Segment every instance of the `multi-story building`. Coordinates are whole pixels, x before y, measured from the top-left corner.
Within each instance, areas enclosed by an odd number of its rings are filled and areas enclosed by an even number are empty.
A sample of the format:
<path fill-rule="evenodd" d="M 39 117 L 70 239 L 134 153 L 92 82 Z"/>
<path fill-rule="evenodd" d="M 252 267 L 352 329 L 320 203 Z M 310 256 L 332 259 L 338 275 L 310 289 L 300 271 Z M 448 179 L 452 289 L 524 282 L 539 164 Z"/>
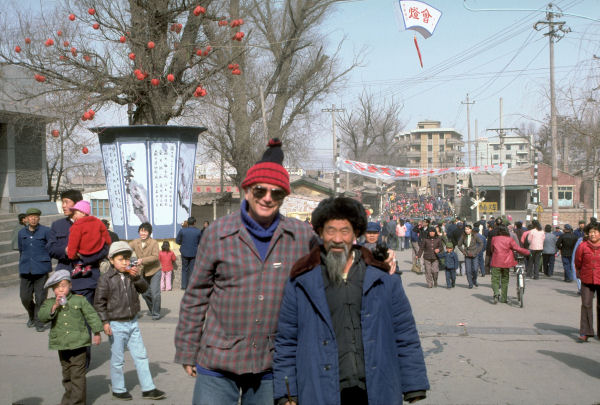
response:
<path fill-rule="evenodd" d="M 439 168 L 459 166 L 463 164 L 462 148 L 465 144 L 462 140 L 462 135 L 453 128 L 442 128 L 440 121 L 422 121 L 417 123 L 417 128 L 413 130 L 396 135 L 395 141 L 401 155 L 407 167 L 416 168 Z M 427 178 L 421 178 L 419 181 L 411 182 L 411 187 L 426 187 L 431 185 Z M 434 183 L 439 184 L 437 180 L 440 180 L 442 184 L 453 185 L 452 181 L 444 179 L 434 179 Z"/>
<path fill-rule="evenodd" d="M 533 153 L 529 137 L 522 136 L 504 136 L 502 146 L 499 139 L 489 139 L 487 143 L 483 142 L 479 142 L 478 151 L 479 165 L 494 164 L 502 163 L 507 164 L 509 168 L 514 167 L 519 167 L 528 166 L 533 164 Z"/>

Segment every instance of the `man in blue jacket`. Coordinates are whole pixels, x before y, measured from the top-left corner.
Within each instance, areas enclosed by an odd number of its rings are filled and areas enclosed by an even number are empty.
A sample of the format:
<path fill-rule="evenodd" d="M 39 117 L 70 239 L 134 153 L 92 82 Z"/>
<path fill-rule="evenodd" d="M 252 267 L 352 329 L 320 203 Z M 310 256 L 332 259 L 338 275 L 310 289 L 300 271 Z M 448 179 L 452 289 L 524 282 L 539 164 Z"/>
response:
<path fill-rule="evenodd" d="M 195 227 L 196 219 L 193 217 L 189 217 L 187 221 L 189 227 L 182 227 L 176 237 L 176 243 L 180 245 L 180 250 L 182 262 L 181 288 L 184 290 L 187 288 L 189 277 L 194 267 L 198 247 L 203 231 Z"/>
<path fill-rule="evenodd" d="M 51 263 L 51 259 L 46 246 L 48 240 L 49 228 L 39 224 L 41 212 L 38 208 L 29 208 L 26 212 L 26 220 L 28 225 L 20 230 L 18 234 L 18 249 L 20 253 L 19 269 L 20 283 L 20 298 L 23 305 L 28 313 L 28 319 L 27 326 L 31 327 L 35 326 L 38 332 L 43 332 L 47 327 L 39 320 L 37 315 L 40 307 L 47 297 L 47 290 L 43 287 L 48 277 L 48 273 L 52 271 Z"/>
<path fill-rule="evenodd" d="M 324 242 L 293 265 L 285 288 L 279 316 L 273 364 L 274 395 L 277 405 L 290 404 L 333 405 L 342 404 L 401 405 L 403 400 L 413 402 L 425 398 L 429 387 L 423 353 L 411 308 L 402 286 L 401 278 L 388 273 L 388 265 L 375 259 L 369 250 L 353 244 L 353 240 L 365 232 L 367 221 L 363 206 L 353 199 L 341 197 L 323 200 L 312 214 L 312 226 Z"/>

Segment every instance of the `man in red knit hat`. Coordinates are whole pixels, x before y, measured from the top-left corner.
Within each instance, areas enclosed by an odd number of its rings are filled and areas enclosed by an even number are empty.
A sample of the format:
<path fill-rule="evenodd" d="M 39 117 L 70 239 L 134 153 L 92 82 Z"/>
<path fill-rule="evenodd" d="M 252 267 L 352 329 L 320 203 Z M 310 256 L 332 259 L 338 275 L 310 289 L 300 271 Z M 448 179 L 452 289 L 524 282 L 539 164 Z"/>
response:
<path fill-rule="evenodd" d="M 272 357 L 279 309 L 285 284 L 292 265 L 300 258 L 309 253 L 312 239 L 316 238 L 309 224 L 280 215 L 279 210 L 285 197 L 290 194 L 289 174 L 282 165 L 284 157 L 279 139 L 271 139 L 261 160 L 249 169 L 242 184 L 244 198 L 239 211 L 218 219 L 205 230 L 199 246 L 195 264 L 184 296 L 181 302 L 179 321 L 175 336 L 175 361 L 182 364 L 188 375 L 196 378 L 192 404 L 238 404 L 241 396 L 241 404 L 273 404 Z"/>

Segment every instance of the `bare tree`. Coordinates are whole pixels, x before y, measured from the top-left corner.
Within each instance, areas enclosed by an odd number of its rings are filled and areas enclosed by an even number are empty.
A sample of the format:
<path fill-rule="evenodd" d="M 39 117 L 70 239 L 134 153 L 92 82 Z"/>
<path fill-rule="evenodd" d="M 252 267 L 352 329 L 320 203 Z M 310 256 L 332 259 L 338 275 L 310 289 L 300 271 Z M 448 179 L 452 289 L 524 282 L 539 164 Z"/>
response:
<path fill-rule="evenodd" d="M 394 99 L 377 101 L 373 94 L 363 91 L 359 98 L 357 107 L 341 114 L 338 120 L 338 126 L 340 130 L 342 149 L 351 159 L 380 164 L 399 164 L 399 156 L 395 154 L 392 145 L 395 136 L 403 129 L 404 125 L 400 118 L 403 106 Z"/>
<path fill-rule="evenodd" d="M 230 44 L 221 52 L 215 55 L 215 64 L 230 63 L 229 68 L 239 68 L 244 74 L 234 75 L 217 72 L 218 79 L 208 83 L 210 104 L 200 108 L 206 115 L 199 118 L 210 128 L 203 140 L 205 147 L 236 169 L 235 182 L 240 184 L 247 170 L 259 157 L 270 137 L 283 139 L 288 162 L 301 159 L 311 137 L 307 133 L 306 127 L 310 125 L 312 107 L 335 89 L 347 73 L 357 65 L 357 61 L 346 67 L 340 67 L 339 46 L 332 55 L 326 53 L 323 38 L 317 33 L 322 23 L 338 0 L 247 0 L 230 0 L 228 14 L 244 14 L 248 21 L 248 40 L 241 44 Z M 212 41 L 213 31 L 207 30 L 207 37 Z M 261 90 L 265 101 L 261 106 Z"/>

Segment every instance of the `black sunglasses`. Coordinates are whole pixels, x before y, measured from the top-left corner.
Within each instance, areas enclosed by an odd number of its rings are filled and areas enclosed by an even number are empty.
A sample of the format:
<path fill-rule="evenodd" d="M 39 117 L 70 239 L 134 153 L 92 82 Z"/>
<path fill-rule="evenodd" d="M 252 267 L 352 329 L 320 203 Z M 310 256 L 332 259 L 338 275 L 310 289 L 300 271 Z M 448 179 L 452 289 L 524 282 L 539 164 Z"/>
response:
<path fill-rule="evenodd" d="M 274 201 L 282 201 L 286 195 L 286 191 L 282 189 L 278 189 L 274 188 L 269 189 L 262 186 L 255 186 L 251 189 L 254 197 L 258 199 L 262 198 L 266 195 L 269 190 L 270 191 L 271 197 Z"/>

